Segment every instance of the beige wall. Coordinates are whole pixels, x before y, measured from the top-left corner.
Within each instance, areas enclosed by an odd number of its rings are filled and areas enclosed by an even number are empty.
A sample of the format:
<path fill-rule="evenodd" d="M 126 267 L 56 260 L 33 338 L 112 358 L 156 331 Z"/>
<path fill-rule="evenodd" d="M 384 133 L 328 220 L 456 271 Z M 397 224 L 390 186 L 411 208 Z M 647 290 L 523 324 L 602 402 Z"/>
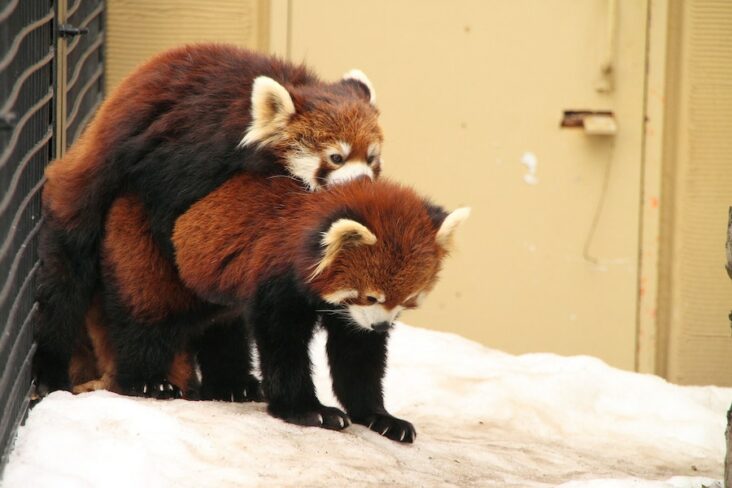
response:
<path fill-rule="evenodd" d="M 445 265 L 442 281 L 420 310 L 404 317 L 404 321 L 469 336 L 491 346 L 517 353 L 546 350 L 567 354 L 593 354 L 619 367 L 636 368 L 636 322 L 638 287 L 639 208 L 641 181 L 647 2 L 620 1 L 612 23 L 608 0 L 566 1 L 506 1 L 466 0 L 446 2 L 367 1 L 289 0 L 288 41 L 271 44 L 285 46 L 291 60 L 304 60 L 330 79 L 354 66 L 363 69 L 375 84 L 387 139 L 384 155 L 386 175 L 410 183 L 446 206 L 472 205 L 473 214 L 458 238 L 457 252 Z M 561 112 L 572 109 L 613 110 L 620 128 L 616 137 L 589 136 L 579 129 L 560 129 Z M 609 51 L 616 75 L 611 93 L 595 90 Z M 536 185 L 522 161 L 528 151 L 537 156 Z M 607 45 L 610 27 L 616 36 L 612 47 Z M 358 19 L 358 27 L 345 19 Z"/>
<path fill-rule="evenodd" d="M 269 1 L 262 0 L 108 0 L 107 4 L 106 75 L 107 91 L 115 87 L 124 76 L 145 59 L 165 49 L 185 43 L 204 41 L 226 42 L 253 48 L 267 50 L 269 35 Z"/>
<path fill-rule="evenodd" d="M 659 372 L 676 382 L 732 385 L 732 340 L 728 315 L 732 307 L 732 285 L 724 269 L 725 257 L 724 247 L 728 208 L 732 203 L 732 35 L 732 2 L 724 0 L 690 0 L 683 2 L 673 2 L 670 14 L 667 112 L 662 236 L 661 289 L 659 312 Z"/>

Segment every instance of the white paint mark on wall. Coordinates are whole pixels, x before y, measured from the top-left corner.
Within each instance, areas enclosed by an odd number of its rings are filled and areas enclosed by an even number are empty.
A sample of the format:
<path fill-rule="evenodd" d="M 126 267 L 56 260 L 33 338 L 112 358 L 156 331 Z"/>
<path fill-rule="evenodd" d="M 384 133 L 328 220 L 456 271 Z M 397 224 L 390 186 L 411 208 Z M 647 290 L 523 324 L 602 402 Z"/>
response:
<path fill-rule="evenodd" d="M 536 156 L 533 152 L 525 152 L 521 159 L 521 163 L 527 167 L 527 173 L 523 177 L 525 182 L 530 185 L 537 185 L 539 181 L 536 174 L 537 172 L 538 160 Z"/>

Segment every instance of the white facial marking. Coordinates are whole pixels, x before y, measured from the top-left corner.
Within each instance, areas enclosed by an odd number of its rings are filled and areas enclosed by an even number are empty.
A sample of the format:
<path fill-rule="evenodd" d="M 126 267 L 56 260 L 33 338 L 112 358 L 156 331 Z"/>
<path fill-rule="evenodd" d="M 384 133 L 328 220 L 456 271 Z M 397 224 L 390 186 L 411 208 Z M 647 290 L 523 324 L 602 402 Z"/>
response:
<path fill-rule="evenodd" d="M 393 322 L 403 307 L 395 307 L 389 310 L 385 308 L 382 304 L 375 304 L 373 305 L 349 305 L 348 308 L 349 313 L 354 322 L 365 329 L 371 330 L 373 325 L 383 322 Z"/>
<path fill-rule="evenodd" d="M 380 151 L 380 144 L 375 142 L 369 145 L 367 151 L 367 155 L 370 156 L 377 156 L 378 158 Z"/>
<path fill-rule="evenodd" d="M 373 170 L 363 161 L 356 161 L 354 162 L 348 162 L 341 167 L 331 172 L 326 179 L 329 184 L 336 184 L 349 181 L 365 175 L 372 179 L 374 178 Z"/>
<path fill-rule="evenodd" d="M 376 298 L 378 303 L 383 303 L 387 300 L 384 294 L 380 292 L 368 292 L 367 295 Z"/>
<path fill-rule="evenodd" d="M 327 302 L 334 304 L 339 304 L 345 300 L 353 298 L 357 298 L 359 294 L 358 290 L 352 289 L 343 289 L 324 295 L 322 298 Z"/>
<path fill-rule="evenodd" d="M 338 147 L 340 151 L 340 153 L 343 157 L 345 161 L 351 153 L 351 145 L 348 143 L 343 141 L 339 141 L 338 143 Z"/>
<path fill-rule="evenodd" d="M 320 157 L 307 152 L 295 152 L 288 156 L 287 163 L 289 172 L 304 182 L 311 191 L 316 189 L 319 186 L 316 180 L 315 176 L 320 165 Z"/>

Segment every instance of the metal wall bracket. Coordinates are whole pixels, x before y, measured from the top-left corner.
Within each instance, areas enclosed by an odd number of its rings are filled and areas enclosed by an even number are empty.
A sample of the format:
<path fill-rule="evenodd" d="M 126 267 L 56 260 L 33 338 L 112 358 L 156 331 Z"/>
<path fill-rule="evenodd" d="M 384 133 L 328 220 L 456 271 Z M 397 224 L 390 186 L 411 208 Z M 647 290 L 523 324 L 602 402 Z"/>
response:
<path fill-rule="evenodd" d="M 70 38 L 89 33 L 89 28 L 78 28 L 70 24 L 60 24 L 58 27 L 58 36 L 61 38 Z"/>

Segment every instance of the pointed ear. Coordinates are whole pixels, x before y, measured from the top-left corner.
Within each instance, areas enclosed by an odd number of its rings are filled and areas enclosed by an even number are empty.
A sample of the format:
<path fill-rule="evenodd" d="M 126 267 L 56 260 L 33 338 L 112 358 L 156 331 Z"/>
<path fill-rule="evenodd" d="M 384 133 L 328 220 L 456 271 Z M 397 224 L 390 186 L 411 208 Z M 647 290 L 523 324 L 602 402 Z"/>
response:
<path fill-rule="evenodd" d="M 452 241 L 455 230 L 469 217 L 471 209 L 467 207 L 463 207 L 455 210 L 446 216 L 442 222 L 436 235 L 436 240 L 439 245 L 446 249 L 450 248 L 452 244 Z"/>
<path fill-rule="evenodd" d="M 373 86 L 371 82 L 368 78 L 362 71 L 357 69 L 353 69 L 343 75 L 342 80 L 345 81 L 349 81 L 358 83 L 361 88 L 366 92 L 368 98 L 371 105 L 376 105 L 376 94 Z"/>
<path fill-rule="evenodd" d="M 434 204 L 428 200 L 424 200 L 424 205 L 432 222 L 434 229 L 439 229 L 448 214 L 443 208 L 439 206 Z"/>
<path fill-rule="evenodd" d="M 241 142 L 240 147 L 257 144 L 262 145 L 268 142 L 280 131 L 286 126 L 290 116 L 295 113 L 295 107 L 289 92 L 280 84 L 271 78 L 264 76 L 255 78 L 252 88 L 251 103 L 251 113 L 252 121 L 248 130 Z"/>
<path fill-rule="evenodd" d="M 317 264 L 315 269 L 309 279 L 312 280 L 324 271 L 335 259 L 337 254 L 346 246 L 369 245 L 375 244 L 377 240 L 376 236 L 366 227 L 358 222 L 350 219 L 342 218 L 332 223 L 327 231 L 322 234 L 322 238 L 320 244 L 323 251 L 321 260 Z"/>

